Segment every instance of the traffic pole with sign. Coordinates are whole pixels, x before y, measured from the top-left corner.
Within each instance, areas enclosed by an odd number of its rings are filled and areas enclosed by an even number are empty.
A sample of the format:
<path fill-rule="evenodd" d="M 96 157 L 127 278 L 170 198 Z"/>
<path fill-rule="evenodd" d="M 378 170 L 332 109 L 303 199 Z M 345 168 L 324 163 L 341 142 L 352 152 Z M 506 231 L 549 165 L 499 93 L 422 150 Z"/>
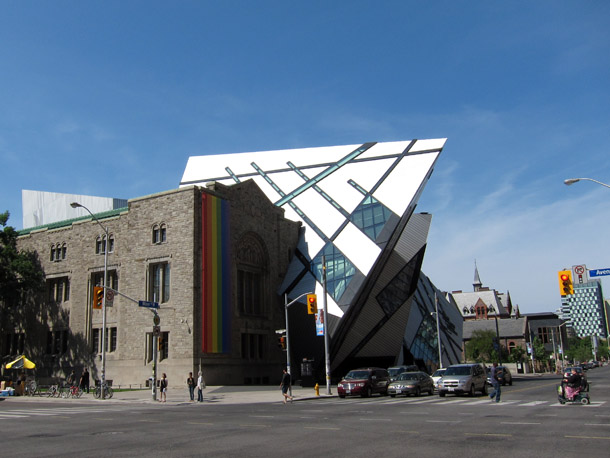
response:
<path fill-rule="evenodd" d="M 152 336 L 153 354 L 152 363 L 153 367 L 152 382 L 152 397 L 153 401 L 157 401 L 157 388 L 156 390 L 157 382 L 157 368 L 158 346 L 158 341 L 160 333 L 160 317 L 155 313 L 153 320 L 153 332 Z"/>

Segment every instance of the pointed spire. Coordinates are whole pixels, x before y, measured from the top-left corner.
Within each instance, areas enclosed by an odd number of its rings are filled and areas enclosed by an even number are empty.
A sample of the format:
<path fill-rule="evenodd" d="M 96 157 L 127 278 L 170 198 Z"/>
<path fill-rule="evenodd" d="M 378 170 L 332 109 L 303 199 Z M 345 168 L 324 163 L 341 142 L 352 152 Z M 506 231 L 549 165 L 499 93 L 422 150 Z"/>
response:
<path fill-rule="evenodd" d="M 479 274 L 476 262 L 476 258 L 475 260 L 475 271 L 473 287 L 475 292 L 480 290 L 480 289 L 482 285 Z"/>

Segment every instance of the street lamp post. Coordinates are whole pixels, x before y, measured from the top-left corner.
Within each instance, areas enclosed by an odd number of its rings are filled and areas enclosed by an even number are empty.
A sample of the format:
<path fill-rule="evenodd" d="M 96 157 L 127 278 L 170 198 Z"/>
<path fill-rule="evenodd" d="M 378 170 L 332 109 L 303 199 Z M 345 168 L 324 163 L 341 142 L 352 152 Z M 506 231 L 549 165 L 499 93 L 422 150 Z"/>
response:
<path fill-rule="evenodd" d="M 109 240 L 109 232 L 107 226 L 103 226 L 96 216 L 86 207 L 77 202 L 73 202 L 69 205 L 73 208 L 77 208 L 79 207 L 85 209 L 103 230 L 105 235 L 105 239 L 102 245 L 104 249 L 104 267 L 103 284 L 104 292 L 102 304 L 102 365 L 100 387 L 100 391 L 101 399 L 105 399 L 105 366 L 106 360 L 105 356 L 106 350 L 106 298 L 108 258 Z"/>
<path fill-rule="evenodd" d="M 610 188 L 610 185 L 601 182 L 594 179 L 588 178 L 570 178 L 572 179 L 568 179 L 564 180 L 564 184 L 568 186 L 580 181 L 583 180 L 591 181 L 606 187 Z"/>

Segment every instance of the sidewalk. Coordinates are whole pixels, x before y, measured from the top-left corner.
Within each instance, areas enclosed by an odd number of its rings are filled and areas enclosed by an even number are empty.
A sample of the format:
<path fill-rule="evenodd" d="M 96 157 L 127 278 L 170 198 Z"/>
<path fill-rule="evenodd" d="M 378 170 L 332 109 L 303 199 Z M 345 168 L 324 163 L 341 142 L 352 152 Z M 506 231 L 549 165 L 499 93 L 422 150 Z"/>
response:
<path fill-rule="evenodd" d="M 283 402 L 283 397 L 279 386 L 208 386 L 203 392 L 204 399 L 203 404 L 247 404 L 277 402 Z M 115 392 L 111 401 L 145 403 L 156 403 L 152 399 L 152 393 L 150 389 L 144 390 Z M 294 402 L 305 400 L 333 398 L 337 396 L 336 387 L 331 387 L 331 395 L 326 395 L 326 387 L 321 387 L 319 396 L 316 396 L 314 389 L 297 386 L 293 386 L 292 391 Z M 170 385 L 167 395 L 167 404 L 199 404 L 190 401 L 187 387 L 174 389 Z M 161 397 L 157 391 L 157 400 Z M 195 390 L 195 400 L 198 394 Z"/>
<path fill-rule="evenodd" d="M 169 386 L 166 403 L 171 405 L 250 404 L 275 402 L 279 403 L 283 402 L 283 397 L 279 386 L 208 386 L 203 392 L 204 401 L 200 403 L 190 401 L 187 387 L 173 388 Z M 104 400 L 94 398 L 92 392 L 85 394 L 79 399 L 67 399 L 49 398 L 44 395 L 40 396 L 13 396 L 2 399 L 9 400 L 32 402 L 55 402 L 62 401 L 66 402 L 109 403 L 159 404 L 160 394 L 157 390 L 157 401 L 153 401 L 151 389 L 142 389 L 127 391 L 115 391 L 112 398 Z M 335 385 L 331 387 L 331 395 L 326 395 L 326 387 L 320 387 L 320 395 L 316 396 L 314 389 L 297 386 L 293 386 L 292 391 L 294 402 L 306 400 L 337 398 L 337 390 Z M 195 391 L 195 400 L 198 395 Z"/>

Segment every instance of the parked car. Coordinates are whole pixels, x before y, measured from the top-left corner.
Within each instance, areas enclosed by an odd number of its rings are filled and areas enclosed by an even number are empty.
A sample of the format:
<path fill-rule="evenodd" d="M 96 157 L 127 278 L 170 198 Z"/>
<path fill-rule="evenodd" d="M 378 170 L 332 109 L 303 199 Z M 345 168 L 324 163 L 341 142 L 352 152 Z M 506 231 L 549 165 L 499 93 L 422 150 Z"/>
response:
<path fill-rule="evenodd" d="M 396 380 L 399 375 L 404 372 L 415 372 L 419 371 L 419 368 L 415 365 L 402 365 L 398 366 L 395 366 L 388 368 L 388 372 L 390 376 L 390 380 L 392 381 Z"/>
<path fill-rule="evenodd" d="M 437 389 L 437 384 L 444 374 L 446 370 L 446 368 L 439 368 L 433 373 L 431 377 L 433 381 L 435 390 Z"/>
<path fill-rule="evenodd" d="M 507 384 L 512 386 L 512 375 L 508 367 L 504 366 L 497 366 L 497 371 L 501 371 L 502 375 L 502 379 L 501 383 L 503 387 Z M 487 382 L 490 386 L 491 385 L 491 381 L 490 374 L 491 368 L 486 368 L 487 374 Z"/>
<path fill-rule="evenodd" d="M 431 395 L 434 393 L 434 383 L 431 377 L 427 374 L 423 372 L 404 372 L 399 375 L 397 379 L 389 384 L 388 389 L 388 393 L 391 397 L 395 397 L 397 395 L 403 394 L 407 396 L 412 395 L 419 396 L 422 392 L 426 392 Z"/>
<path fill-rule="evenodd" d="M 444 375 L 439 381 L 437 385 L 439 396 L 444 397 L 447 393 L 462 394 L 466 393 L 473 397 L 476 391 L 480 391 L 483 395 L 487 394 L 487 379 L 485 370 L 481 364 L 475 363 L 473 364 L 459 364 L 448 367 Z"/>
<path fill-rule="evenodd" d="M 343 398 L 347 396 L 355 396 L 370 397 L 373 393 L 378 393 L 383 396 L 387 395 L 388 386 L 390 382 L 389 372 L 385 369 L 372 367 L 374 368 L 361 368 L 349 371 L 347 375 L 342 379 L 338 385 L 337 389 L 339 397 Z"/>

